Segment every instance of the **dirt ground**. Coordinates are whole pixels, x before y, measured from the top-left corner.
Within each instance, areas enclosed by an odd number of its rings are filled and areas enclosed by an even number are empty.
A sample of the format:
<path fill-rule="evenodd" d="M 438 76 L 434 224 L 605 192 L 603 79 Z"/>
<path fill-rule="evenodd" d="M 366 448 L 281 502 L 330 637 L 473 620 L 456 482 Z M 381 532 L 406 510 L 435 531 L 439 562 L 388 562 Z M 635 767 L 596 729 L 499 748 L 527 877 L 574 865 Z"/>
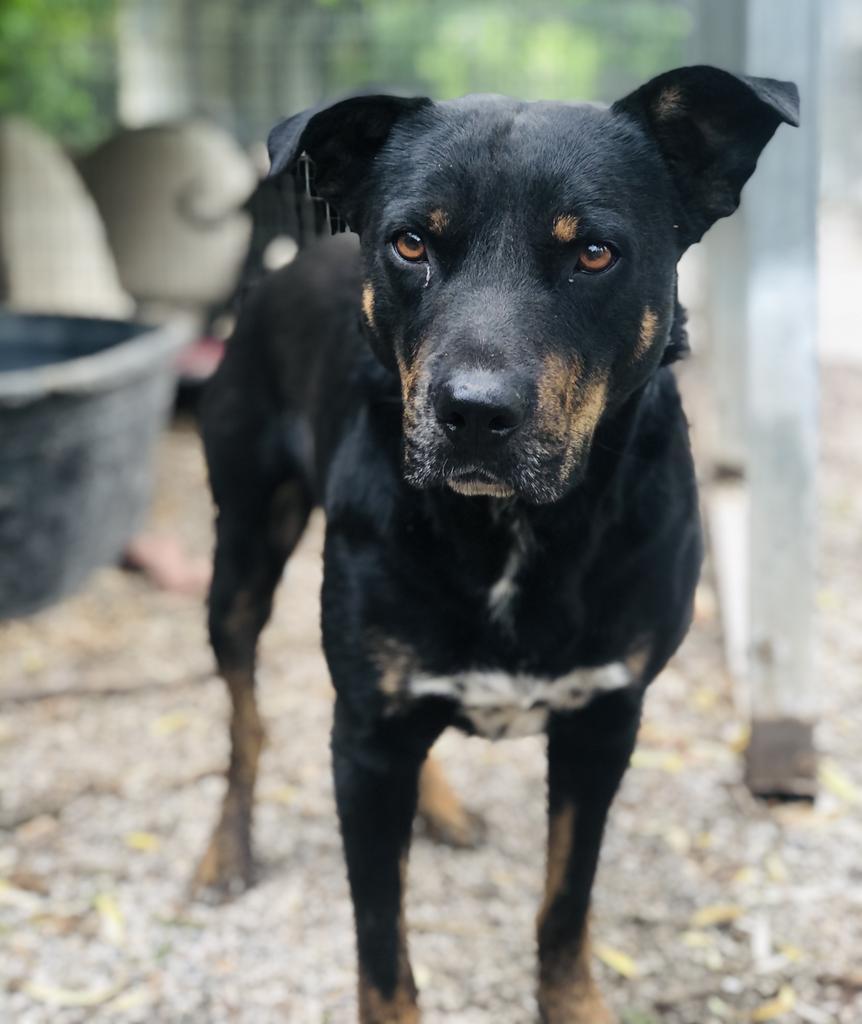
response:
<path fill-rule="evenodd" d="M 355 1018 L 353 935 L 328 769 L 329 684 L 319 648 L 318 607 L 322 522 L 317 518 L 291 564 L 261 654 L 261 695 L 270 733 L 258 792 L 257 843 L 263 874 L 257 887 L 225 907 L 187 901 L 187 883 L 217 811 L 226 756 L 226 697 L 212 670 L 199 601 L 153 590 L 142 577 L 116 570 L 100 571 L 81 595 L 34 618 L 0 626 L 0 1022 L 134 1022 L 349 1024 Z M 678 658 L 651 690 L 640 746 L 612 816 L 596 891 L 596 932 L 602 982 L 626 1024 L 716 1024 L 745 1021 L 862 1023 L 862 472 L 862 371 L 832 370 L 824 381 L 819 684 L 823 702 L 821 793 L 816 805 L 760 805 L 739 782 L 745 728 L 731 707 L 720 655 L 715 601 L 707 582 L 700 589 L 696 625 Z M 539 738 L 493 744 L 452 734 L 444 737 L 441 754 L 465 800 L 488 819 L 488 842 L 480 849 L 459 853 L 417 837 L 410 865 L 409 917 L 415 968 L 427 1024 L 525 1024 L 535 1020 L 533 923 L 542 879 L 544 826 L 543 745 Z M 178 424 L 161 445 L 154 527 L 180 532 L 192 552 L 209 553 L 210 509 L 196 437 L 189 424 Z"/>

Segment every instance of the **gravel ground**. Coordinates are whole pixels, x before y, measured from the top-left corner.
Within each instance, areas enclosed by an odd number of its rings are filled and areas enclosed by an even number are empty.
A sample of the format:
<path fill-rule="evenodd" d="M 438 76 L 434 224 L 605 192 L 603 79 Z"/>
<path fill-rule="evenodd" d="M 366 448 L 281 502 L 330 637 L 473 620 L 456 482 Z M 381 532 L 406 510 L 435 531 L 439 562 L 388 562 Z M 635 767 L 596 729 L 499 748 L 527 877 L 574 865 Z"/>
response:
<path fill-rule="evenodd" d="M 217 811 L 226 756 L 225 694 L 212 672 L 199 601 L 154 591 L 140 576 L 103 570 L 79 596 L 32 619 L 0 627 L 0 1020 L 23 1023 L 146 1022 L 340 1024 L 354 1019 L 353 936 L 328 770 L 329 685 L 319 648 L 317 599 L 322 522 L 317 518 L 289 569 L 261 655 L 261 696 L 271 739 L 262 763 L 256 824 L 263 878 L 255 889 L 222 908 L 187 901 L 187 883 Z M 674 663 L 652 689 L 638 753 L 614 810 L 596 891 L 596 929 L 604 986 L 627 1024 L 769 1021 L 857 1024 L 862 1020 L 862 688 L 862 596 L 859 589 L 862 550 L 862 371 L 831 371 L 825 376 L 820 671 L 823 693 L 821 796 L 816 805 L 765 806 L 752 800 L 739 780 L 744 728 L 730 705 L 720 655 L 714 598 L 707 582 L 701 587 L 695 629 Z M 417 837 L 411 862 L 409 906 L 413 953 L 427 1024 L 521 1024 L 535 1020 L 533 924 L 543 871 L 543 743 L 535 738 L 495 744 L 447 734 L 441 754 L 465 800 L 489 821 L 489 840 L 479 851 L 452 851 Z M 154 527 L 180 532 L 191 551 L 207 554 L 210 544 L 209 505 L 196 438 L 188 425 L 179 424 L 163 439 Z"/>

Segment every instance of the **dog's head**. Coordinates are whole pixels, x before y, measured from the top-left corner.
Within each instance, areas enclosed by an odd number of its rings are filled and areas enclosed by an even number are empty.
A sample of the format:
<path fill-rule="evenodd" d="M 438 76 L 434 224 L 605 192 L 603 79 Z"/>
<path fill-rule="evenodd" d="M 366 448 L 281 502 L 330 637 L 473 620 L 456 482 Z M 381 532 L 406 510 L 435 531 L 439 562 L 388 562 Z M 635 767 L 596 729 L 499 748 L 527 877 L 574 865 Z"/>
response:
<path fill-rule="evenodd" d="M 358 97 L 288 119 L 269 137 L 274 175 L 292 169 L 304 153 L 312 167 L 314 193 L 334 206 L 360 236 L 364 279 L 362 307 L 372 346 L 380 359 L 400 374 L 404 408 L 405 476 L 416 487 L 446 485 L 463 494 L 517 495 L 536 503 L 555 501 L 581 478 L 598 422 L 642 386 L 664 359 L 674 313 L 677 260 L 716 220 L 733 212 L 761 151 L 781 122 L 798 124 L 798 94 L 793 84 L 737 76 L 709 67 L 693 67 L 665 73 L 607 109 L 588 104 L 524 103 L 496 96 L 474 96 L 448 102 L 381 96 Z"/>

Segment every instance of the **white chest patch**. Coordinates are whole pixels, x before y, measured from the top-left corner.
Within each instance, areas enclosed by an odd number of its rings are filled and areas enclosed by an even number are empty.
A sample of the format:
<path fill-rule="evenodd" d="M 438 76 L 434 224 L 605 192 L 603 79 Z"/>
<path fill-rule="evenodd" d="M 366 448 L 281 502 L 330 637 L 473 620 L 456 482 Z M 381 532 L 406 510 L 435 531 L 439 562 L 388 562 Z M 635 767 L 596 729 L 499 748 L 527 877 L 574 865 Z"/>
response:
<path fill-rule="evenodd" d="M 511 525 L 512 544 L 500 577 L 490 588 L 487 601 L 489 616 L 492 621 L 511 629 L 512 625 L 512 607 L 519 590 L 517 578 L 527 560 L 532 543 L 532 537 L 527 528 L 519 519 Z"/>
<path fill-rule="evenodd" d="M 634 681 L 631 673 L 620 661 L 599 667 L 575 670 L 561 677 L 545 678 L 523 674 L 511 674 L 497 670 L 470 670 L 450 676 L 415 674 L 406 679 L 405 692 L 410 698 L 443 697 L 458 703 L 462 714 L 479 734 L 491 738 L 523 736 L 543 732 L 550 711 L 570 711 L 582 708 L 598 695 L 628 686 Z"/>

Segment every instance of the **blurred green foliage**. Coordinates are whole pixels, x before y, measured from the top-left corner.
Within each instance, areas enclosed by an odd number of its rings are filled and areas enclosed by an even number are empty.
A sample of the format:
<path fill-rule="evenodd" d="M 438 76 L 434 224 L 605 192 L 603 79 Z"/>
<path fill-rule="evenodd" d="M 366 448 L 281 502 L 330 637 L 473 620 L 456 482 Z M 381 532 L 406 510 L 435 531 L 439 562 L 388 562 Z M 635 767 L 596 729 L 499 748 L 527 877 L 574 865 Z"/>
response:
<path fill-rule="evenodd" d="M 240 137 L 267 124 L 283 110 L 372 83 L 445 98 L 478 91 L 502 92 L 528 99 L 612 99 L 660 69 L 683 62 L 691 24 L 690 0 L 505 0 L 0 0 L 0 114 L 15 113 L 30 118 L 74 148 L 87 148 L 110 132 L 115 119 L 117 79 L 117 10 L 122 2 L 146 15 L 135 23 L 140 31 L 152 32 L 151 46 L 169 46 L 172 68 L 185 68 L 191 100 L 198 110 L 235 111 L 233 129 Z M 260 91 L 261 74 L 275 83 Z M 262 102 L 282 109 L 259 109 Z"/>
<path fill-rule="evenodd" d="M 364 81 L 380 81 L 382 71 L 389 82 L 421 89 L 440 99 L 480 90 L 504 92 L 527 99 L 615 98 L 623 81 L 625 88 L 685 59 L 685 45 L 693 26 L 690 6 L 679 0 L 539 0 L 529 4 L 515 0 L 437 0 L 433 4 L 406 0 L 316 0 L 316 7 L 330 12 L 327 29 L 331 33 L 327 70 L 331 85 L 344 90 Z"/>
<path fill-rule="evenodd" d="M 83 147 L 103 137 L 110 129 L 114 114 L 114 22 L 115 0 L 0 0 L 0 114 L 16 114 L 30 119 L 73 147 Z"/>

